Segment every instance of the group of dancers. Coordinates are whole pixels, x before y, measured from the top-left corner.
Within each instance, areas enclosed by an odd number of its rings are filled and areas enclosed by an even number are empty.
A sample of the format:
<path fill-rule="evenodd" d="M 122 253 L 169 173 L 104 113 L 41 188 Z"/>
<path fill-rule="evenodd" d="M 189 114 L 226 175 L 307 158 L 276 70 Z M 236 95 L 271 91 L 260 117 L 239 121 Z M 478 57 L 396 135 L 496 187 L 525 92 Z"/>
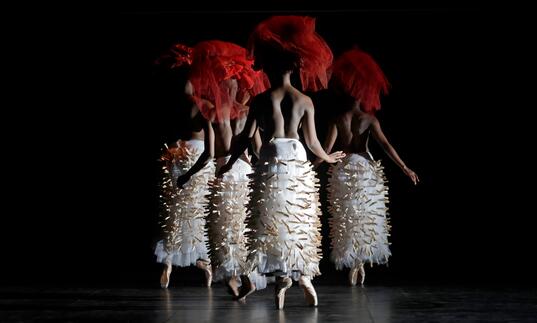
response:
<path fill-rule="evenodd" d="M 266 288 L 268 277 L 274 277 L 276 308 L 283 308 L 286 291 L 295 279 L 303 289 L 307 305 L 317 306 L 318 300 L 311 279 L 320 274 L 319 263 L 322 258 L 319 183 L 315 169 L 322 161 L 332 164 L 327 188 L 330 217 L 331 258 L 337 269 L 348 268 L 350 284 L 364 283 L 364 264 L 385 264 L 391 256 L 388 239 L 390 228 L 387 217 L 387 187 L 380 162 L 374 160 L 368 150 L 368 140 L 371 135 L 415 185 L 419 177 L 406 166 L 384 135 L 374 113 L 380 109 L 380 94 L 387 92 L 389 84 L 381 69 L 370 55 L 358 49 L 350 49 L 334 61 L 330 47 L 315 30 L 315 18 L 299 16 L 274 16 L 258 24 L 250 36 L 247 49 L 232 43 L 216 40 L 200 42 L 192 48 L 177 43 L 157 62 L 170 68 L 188 68 L 188 76 L 180 90 L 182 99 L 180 108 L 188 122 L 188 133 L 165 148 L 161 158 L 163 174 L 160 193 L 162 238 L 155 247 L 156 260 L 165 265 L 160 280 L 162 288 L 168 288 L 172 266 L 196 266 L 205 272 L 207 286 L 216 281 L 224 281 L 235 299 L 243 300 L 254 291 Z M 316 129 L 320 124 L 328 129 L 323 146 L 318 138 Z M 310 162 L 302 141 L 317 158 Z M 315 116 L 317 111 L 323 111 L 321 120 Z"/>

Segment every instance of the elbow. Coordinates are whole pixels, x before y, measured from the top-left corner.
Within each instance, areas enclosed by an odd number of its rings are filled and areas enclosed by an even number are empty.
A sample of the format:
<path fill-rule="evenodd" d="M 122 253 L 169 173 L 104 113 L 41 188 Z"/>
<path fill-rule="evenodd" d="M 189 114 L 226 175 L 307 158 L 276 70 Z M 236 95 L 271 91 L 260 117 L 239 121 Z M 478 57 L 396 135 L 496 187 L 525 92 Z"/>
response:
<path fill-rule="evenodd" d="M 306 144 L 309 150 L 314 151 L 318 149 L 316 148 L 322 148 L 319 141 L 317 140 L 306 140 Z"/>

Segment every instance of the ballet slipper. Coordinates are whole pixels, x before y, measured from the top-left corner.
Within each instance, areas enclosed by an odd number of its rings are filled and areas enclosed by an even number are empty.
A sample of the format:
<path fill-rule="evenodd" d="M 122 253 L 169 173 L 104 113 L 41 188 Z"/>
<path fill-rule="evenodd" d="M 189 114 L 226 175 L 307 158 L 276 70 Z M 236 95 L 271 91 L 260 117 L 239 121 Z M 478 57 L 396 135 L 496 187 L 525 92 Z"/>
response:
<path fill-rule="evenodd" d="M 318 300 L 316 292 L 309 276 L 306 276 L 302 275 L 299 280 L 299 285 L 303 288 L 304 294 L 306 301 L 309 306 L 317 306 L 318 304 Z"/>
<path fill-rule="evenodd" d="M 281 276 L 282 277 L 277 277 L 276 281 L 275 290 L 275 298 L 276 308 L 279 309 L 283 309 L 285 300 L 285 294 L 288 288 L 292 287 L 292 281 L 289 277 L 285 277 Z"/>
<path fill-rule="evenodd" d="M 197 268 L 201 269 L 204 271 L 206 280 L 206 285 L 207 287 L 211 287 L 212 279 L 212 270 L 210 262 L 205 260 L 197 260 L 196 264 Z"/>
<path fill-rule="evenodd" d="M 167 263 L 162 273 L 160 278 L 160 282 L 161 288 L 165 289 L 168 288 L 172 269 L 172 265 Z"/>
<path fill-rule="evenodd" d="M 241 280 L 242 284 L 238 298 L 239 301 L 245 301 L 247 296 L 248 296 L 254 292 L 255 292 L 256 288 L 255 284 L 253 283 L 247 275 L 241 275 Z"/>
<path fill-rule="evenodd" d="M 232 276 L 230 280 L 229 280 L 227 284 L 228 288 L 228 292 L 234 297 L 238 297 L 239 295 L 239 284 L 236 276 Z"/>

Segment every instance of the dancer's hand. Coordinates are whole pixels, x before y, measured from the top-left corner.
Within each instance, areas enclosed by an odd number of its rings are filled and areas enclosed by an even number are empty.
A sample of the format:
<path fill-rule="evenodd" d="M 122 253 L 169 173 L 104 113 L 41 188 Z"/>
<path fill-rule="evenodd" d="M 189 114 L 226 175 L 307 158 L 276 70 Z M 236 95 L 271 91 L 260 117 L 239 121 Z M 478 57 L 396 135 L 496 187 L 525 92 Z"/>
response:
<path fill-rule="evenodd" d="M 328 155 L 329 158 L 325 160 L 326 162 L 331 164 L 336 163 L 342 160 L 346 155 L 346 154 L 341 151 L 338 151 Z"/>
<path fill-rule="evenodd" d="M 177 187 L 180 189 L 182 189 L 185 184 L 190 180 L 190 176 L 189 176 L 185 174 L 178 177 L 177 182 Z"/>
<path fill-rule="evenodd" d="M 419 183 L 419 178 L 417 174 L 413 171 L 407 167 L 404 167 L 403 170 L 404 173 L 411 179 L 415 186 L 417 183 Z"/>

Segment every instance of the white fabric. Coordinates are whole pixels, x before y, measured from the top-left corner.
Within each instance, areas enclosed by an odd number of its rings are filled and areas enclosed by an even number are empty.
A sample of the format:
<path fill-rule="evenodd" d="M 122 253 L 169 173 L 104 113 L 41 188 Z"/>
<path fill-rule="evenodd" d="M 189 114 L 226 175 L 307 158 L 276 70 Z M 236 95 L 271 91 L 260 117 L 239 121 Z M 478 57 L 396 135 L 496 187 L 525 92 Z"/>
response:
<path fill-rule="evenodd" d="M 232 277 L 246 274 L 246 263 L 248 254 L 246 233 L 250 230 L 246 227 L 247 217 L 247 205 L 249 200 L 250 186 L 250 175 L 252 171 L 250 164 L 240 158 L 233 165 L 231 169 L 222 176 L 214 181 L 210 202 L 210 209 L 208 223 L 211 248 L 211 258 L 214 272 L 213 281 L 222 281 Z M 249 276 L 259 290 L 265 288 L 267 283 L 265 276 L 254 272 Z M 228 162 L 230 156 L 217 158 L 217 170 Z"/>
<path fill-rule="evenodd" d="M 379 162 L 374 162 L 368 154 L 349 154 L 340 162 L 331 167 L 328 189 L 329 209 L 330 213 L 331 259 L 335 264 L 337 269 L 348 268 L 353 268 L 363 263 L 378 264 L 386 263 L 391 254 L 388 239 L 390 226 L 388 225 L 387 212 L 387 189 L 384 178 L 383 169 Z"/>
<path fill-rule="evenodd" d="M 178 141 L 178 148 L 172 148 L 166 151 L 163 156 L 169 156 L 163 163 L 163 176 L 160 199 L 161 207 L 161 226 L 164 232 L 164 239 L 158 242 L 154 252 L 159 263 L 170 263 L 177 266 L 185 266 L 194 265 L 198 259 L 208 260 L 206 225 L 205 217 L 209 191 L 209 181 L 214 178 L 215 169 L 213 161 L 209 163 L 186 183 L 182 189 L 178 189 L 176 185 L 177 178 L 191 168 L 204 150 L 204 142 L 200 140 Z"/>
<path fill-rule="evenodd" d="M 318 182 L 311 164 L 307 159 L 306 152 L 300 141 L 292 139 L 277 138 L 262 146 L 260 159 L 256 167 L 253 186 L 253 192 L 250 207 L 252 214 L 249 225 L 253 229 L 252 233 L 250 262 L 251 268 L 257 268 L 262 273 L 271 273 L 277 271 L 281 271 L 298 278 L 300 274 L 312 276 L 320 274 L 319 268 L 321 236 L 320 232 Z"/>

